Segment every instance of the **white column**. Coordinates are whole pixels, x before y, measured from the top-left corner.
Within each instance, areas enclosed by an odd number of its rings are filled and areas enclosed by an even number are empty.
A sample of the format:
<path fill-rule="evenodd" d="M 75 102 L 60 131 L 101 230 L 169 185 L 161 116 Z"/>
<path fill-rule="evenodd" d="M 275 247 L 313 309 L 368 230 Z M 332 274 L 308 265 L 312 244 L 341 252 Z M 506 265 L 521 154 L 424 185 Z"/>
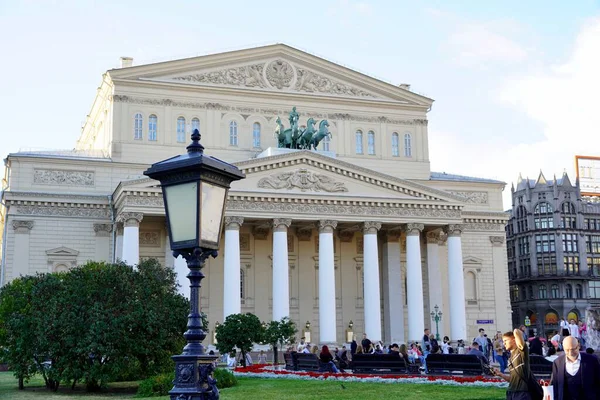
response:
<path fill-rule="evenodd" d="M 123 224 L 124 228 L 123 241 L 123 254 L 122 261 L 131 266 L 136 266 L 139 262 L 139 225 L 143 218 L 143 214 L 141 213 L 126 212 L 119 215 L 119 219 Z"/>
<path fill-rule="evenodd" d="M 272 306 L 273 320 L 278 321 L 285 317 L 289 317 L 289 269 L 288 254 L 287 231 L 291 223 L 291 219 L 273 219 L 273 287 L 272 291 L 273 295 Z"/>
<path fill-rule="evenodd" d="M 243 221 L 243 217 L 235 216 L 225 217 L 225 244 L 224 267 L 224 276 L 223 309 L 224 313 L 223 320 L 228 316 L 234 314 L 239 314 L 241 310 L 240 285 L 241 285 L 240 274 L 240 252 L 239 231 Z"/>
<path fill-rule="evenodd" d="M 320 335 L 319 342 L 322 344 L 328 344 L 337 343 L 336 324 L 337 320 L 335 290 L 334 250 L 333 243 L 333 232 L 337 225 L 337 221 L 329 220 L 321 220 L 319 223 L 319 321 Z"/>
<path fill-rule="evenodd" d="M 447 245 L 448 247 L 448 273 L 450 316 L 451 338 L 453 341 L 461 339 L 467 340 L 466 323 L 465 295 L 464 282 L 463 261 L 461 239 L 462 225 L 449 225 L 444 229 L 448 235 Z"/>
<path fill-rule="evenodd" d="M 370 340 L 374 342 L 382 339 L 381 330 L 381 312 L 380 295 L 379 266 L 378 249 L 377 232 L 381 227 L 381 223 L 377 222 L 365 222 L 363 227 L 364 257 L 364 265 L 363 269 L 364 279 L 364 306 L 365 332 Z"/>
<path fill-rule="evenodd" d="M 110 236 L 113 228 L 112 224 L 103 224 L 95 223 L 93 225 L 95 233 L 95 261 L 104 261 L 109 262 L 111 261 L 110 248 Z"/>
<path fill-rule="evenodd" d="M 386 241 L 383 248 L 383 273 L 384 329 L 384 339 L 386 343 L 404 343 L 404 303 L 402 293 L 404 285 L 401 276 L 400 251 L 400 230 L 386 231 Z"/>
<path fill-rule="evenodd" d="M 420 233 L 424 228 L 424 224 L 407 224 L 406 229 L 407 236 L 406 241 L 407 254 L 406 258 L 407 296 L 408 320 L 408 341 L 421 341 L 424 333 L 424 316 L 423 287 L 421 257 L 421 250 Z"/>
<path fill-rule="evenodd" d="M 441 311 L 443 308 L 442 287 L 442 283 L 439 259 L 439 253 L 440 231 L 438 230 L 427 232 L 426 236 L 427 242 L 427 255 L 428 277 L 429 299 L 429 312 L 434 311 L 434 307 L 437 305 Z M 436 329 L 435 322 L 429 319 L 431 326 L 431 333 L 436 334 Z M 443 326 L 440 325 L 442 330 L 440 330 L 440 337 L 443 337 Z M 429 318 L 429 313 L 425 317 Z"/>

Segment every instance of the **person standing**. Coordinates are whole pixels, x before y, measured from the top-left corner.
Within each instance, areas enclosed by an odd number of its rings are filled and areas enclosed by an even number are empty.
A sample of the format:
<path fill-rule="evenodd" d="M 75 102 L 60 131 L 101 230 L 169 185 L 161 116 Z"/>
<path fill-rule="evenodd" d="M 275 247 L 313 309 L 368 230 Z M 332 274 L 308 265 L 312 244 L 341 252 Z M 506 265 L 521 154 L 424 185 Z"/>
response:
<path fill-rule="evenodd" d="M 476 341 L 479 345 L 479 350 L 485 355 L 487 351 L 487 345 L 488 345 L 487 341 L 487 337 L 485 337 L 485 331 L 483 328 L 479 328 L 479 336 L 477 336 L 474 340 L 475 343 Z"/>
<path fill-rule="evenodd" d="M 531 396 L 528 390 L 528 380 L 531 374 L 529 360 L 529 355 L 528 348 L 523 337 L 523 333 L 520 329 L 516 329 L 512 332 L 505 332 L 502 337 L 505 349 L 510 352 L 510 358 L 508 363 L 509 367 L 509 374 L 505 374 L 498 369 L 494 367 L 494 374 L 501 377 L 509 383 L 506 398 L 508 400 L 532 400 Z"/>
<path fill-rule="evenodd" d="M 568 325 L 570 336 L 577 338 L 579 340 L 580 335 L 579 326 L 575 321 L 574 319 L 571 319 L 569 326 Z"/>
<path fill-rule="evenodd" d="M 597 358 L 592 355 L 581 353 L 578 340 L 573 337 L 568 337 L 563 340 L 564 355 L 559 356 L 553 363 L 551 382 L 553 388 L 555 400 L 596 400 L 600 399 L 600 364 Z"/>
<path fill-rule="evenodd" d="M 362 348 L 363 346 L 363 351 L 368 352 L 370 352 L 370 349 L 372 345 L 372 342 L 368 338 L 366 333 L 363 333 L 363 338 L 361 342 Z"/>
<path fill-rule="evenodd" d="M 561 334 L 563 337 L 569 336 L 569 325 L 567 321 L 563 318 L 561 318 L 560 323 Z"/>

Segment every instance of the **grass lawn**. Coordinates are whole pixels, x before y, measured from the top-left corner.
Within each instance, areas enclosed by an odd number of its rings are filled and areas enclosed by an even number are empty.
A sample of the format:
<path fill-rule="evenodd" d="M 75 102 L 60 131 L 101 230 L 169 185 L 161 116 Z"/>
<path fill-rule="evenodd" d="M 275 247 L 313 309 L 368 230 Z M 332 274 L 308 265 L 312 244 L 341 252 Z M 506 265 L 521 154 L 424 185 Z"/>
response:
<path fill-rule="evenodd" d="M 356 399 L 365 400 L 378 399 L 453 400 L 496 400 L 505 399 L 505 389 L 457 387 L 434 385 L 367 383 L 354 382 L 342 384 L 338 382 L 314 381 L 303 381 L 274 379 L 239 378 L 239 386 L 221 390 L 220 399 L 225 400 L 251 400 L 255 399 L 266 400 L 279 400 L 346 399 Z M 123 399 L 128 398 L 133 398 L 138 384 L 134 382 L 113 384 L 106 393 L 86 394 L 81 387 L 72 392 L 69 388 L 63 388 L 56 393 L 44 389 L 42 378 L 36 378 L 26 385 L 26 389 L 22 391 L 17 390 L 17 381 L 10 372 L 1 372 L 0 377 L 0 399 L 21 400 L 97 400 L 109 398 Z M 168 396 L 151 398 L 159 400 L 168 400 Z"/>

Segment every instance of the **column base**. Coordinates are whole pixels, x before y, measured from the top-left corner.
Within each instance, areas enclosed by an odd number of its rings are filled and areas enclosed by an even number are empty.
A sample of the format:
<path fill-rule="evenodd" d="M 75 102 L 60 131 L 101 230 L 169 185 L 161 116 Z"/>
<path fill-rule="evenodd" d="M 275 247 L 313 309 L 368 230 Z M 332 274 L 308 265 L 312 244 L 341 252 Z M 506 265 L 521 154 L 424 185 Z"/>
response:
<path fill-rule="evenodd" d="M 175 363 L 175 377 L 173 390 L 169 391 L 170 400 L 219 400 L 219 394 L 213 374 L 215 368 L 213 362 L 219 357 L 208 355 L 177 355 L 172 357 Z"/>

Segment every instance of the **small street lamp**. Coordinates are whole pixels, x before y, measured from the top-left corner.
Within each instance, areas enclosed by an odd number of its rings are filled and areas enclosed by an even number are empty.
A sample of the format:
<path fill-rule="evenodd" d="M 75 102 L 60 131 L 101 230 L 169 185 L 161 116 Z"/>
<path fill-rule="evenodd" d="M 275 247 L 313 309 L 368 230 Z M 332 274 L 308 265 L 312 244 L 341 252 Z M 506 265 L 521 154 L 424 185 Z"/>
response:
<path fill-rule="evenodd" d="M 436 325 L 436 340 L 440 341 L 439 328 L 439 323 L 442 319 L 442 313 L 439 309 L 439 305 L 435 305 L 434 310 L 435 311 L 431 311 L 430 316 L 431 314 L 432 321 L 434 321 Z"/>
<path fill-rule="evenodd" d="M 171 249 L 174 257 L 182 256 L 186 261 L 190 272 L 187 276 L 190 281 L 190 311 L 188 318 L 187 331 L 183 334 L 187 342 L 182 354 L 173 356 L 175 364 L 175 377 L 173 389 L 169 392 L 171 400 L 191 399 L 198 400 L 219 398 L 218 391 L 213 374 L 214 369 L 213 362 L 218 357 L 207 355 L 201 342 L 207 337 L 202 327 L 202 319 L 200 313 L 200 295 L 199 291 L 204 275 L 201 270 L 208 257 L 216 257 L 220 240 L 227 195 L 231 182 L 246 178 L 237 167 L 220 160 L 203 154 L 204 148 L 200 143 L 200 133 L 196 128 L 191 135 L 192 142 L 187 148 L 187 153 L 158 162 L 145 171 L 144 175 L 161 182 Z"/>

